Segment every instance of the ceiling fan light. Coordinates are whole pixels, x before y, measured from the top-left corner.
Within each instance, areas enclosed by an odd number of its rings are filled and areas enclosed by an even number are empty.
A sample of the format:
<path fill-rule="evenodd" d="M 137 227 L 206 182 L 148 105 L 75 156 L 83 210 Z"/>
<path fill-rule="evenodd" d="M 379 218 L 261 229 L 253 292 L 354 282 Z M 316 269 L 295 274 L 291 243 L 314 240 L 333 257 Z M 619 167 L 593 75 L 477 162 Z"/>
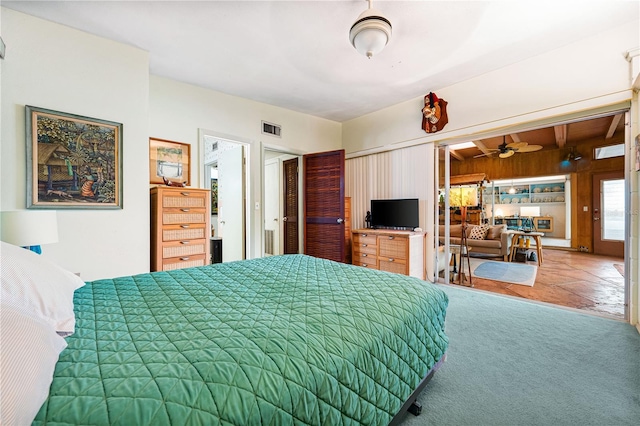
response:
<path fill-rule="evenodd" d="M 351 28 L 349 35 L 351 43 L 358 52 L 370 58 L 375 55 L 381 52 L 390 40 L 392 29 L 390 21 L 378 10 L 370 8 L 362 12 Z M 372 6 L 370 1 L 369 6 Z"/>

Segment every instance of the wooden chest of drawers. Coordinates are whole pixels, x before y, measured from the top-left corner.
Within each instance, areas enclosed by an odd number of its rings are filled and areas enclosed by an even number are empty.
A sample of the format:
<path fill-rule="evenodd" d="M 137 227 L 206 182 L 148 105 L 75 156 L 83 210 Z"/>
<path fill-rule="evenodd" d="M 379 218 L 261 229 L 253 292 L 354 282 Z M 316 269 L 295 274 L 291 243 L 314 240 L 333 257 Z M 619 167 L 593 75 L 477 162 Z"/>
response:
<path fill-rule="evenodd" d="M 412 276 L 422 279 L 426 277 L 424 255 L 425 233 L 421 232 L 386 230 L 359 229 L 352 232 L 352 261 L 354 265 Z"/>
<path fill-rule="evenodd" d="M 151 208 L 151 271 L 170 270 L 205 265 L 209 263 L 210 211 L 209 191 L 204 189 L 161 187 L 153 187 L 150 192 Z"/>

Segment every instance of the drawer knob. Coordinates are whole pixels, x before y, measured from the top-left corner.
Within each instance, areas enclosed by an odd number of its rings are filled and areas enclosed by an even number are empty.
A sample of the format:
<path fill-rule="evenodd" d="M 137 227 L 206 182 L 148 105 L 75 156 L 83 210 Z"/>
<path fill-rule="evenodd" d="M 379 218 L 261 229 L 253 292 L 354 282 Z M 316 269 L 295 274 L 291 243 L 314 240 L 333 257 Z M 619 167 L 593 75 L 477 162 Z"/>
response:
<path fill-rule="evenodd" d="M 189 257 L 181 257 L 180 260 L 183 261 L 189 260 Z"/>
<path fill-rule="evenodd" d="M 190 243 L 190 241 L 180 241 L 180 245 L 181 244 L 185 245 Z"/>
<path fill-rule="evenodd" d="M 388 240 L 392 240 L 396 237 L 391 236 L 387 237 L 390 239 Z"/>
<path fill-rule="evenodd" d="M 391 262 L 392 262 L 395 260 L 392 258 L 387 259 Z"/>
<path fill-rule="evenodd" d="M 362 254 L 363 257 L 367 257 L 368 255 L 365 253 Z"/>
<path fill-rule="evenodd" d="M 181 192 L 181 195 L 185 196 L 189 196 L 191 194 L 188 192 Z"/>
<path fill-rule="evenodd" d="M 367 247 L 367 244 L 362 244 L 362 247 Z"/>
<path fill-rule="evenodd" d="M 368 265 L 366 264 L 362 264 L 363 267 L 368 267 Z"/>
<path fill-rule="evenodd" d="M 189 225 L 185 224 L 179 226 L 182 228 L 189 228 Z"/>
<path fill-rule="evenodd" d="M 365 234 L 362 234 L 362 237 L 366 237 L 369 235 Z"/>
<path fill-rule="evenodd" d="M 190 209 L 187 208 L 186 208 L 179 209 L 183 212 L 189 212 Z"/>

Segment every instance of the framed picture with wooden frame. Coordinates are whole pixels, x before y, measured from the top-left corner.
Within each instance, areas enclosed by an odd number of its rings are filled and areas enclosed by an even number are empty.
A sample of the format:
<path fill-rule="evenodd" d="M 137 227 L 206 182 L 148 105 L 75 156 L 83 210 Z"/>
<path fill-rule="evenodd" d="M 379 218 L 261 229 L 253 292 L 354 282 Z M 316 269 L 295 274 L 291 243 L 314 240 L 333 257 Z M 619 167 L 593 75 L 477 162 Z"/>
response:
<path fill-rule="evenodd" d="M 155 184 L 161 184 L 166 182 L 178 183 L 190 186 L 190 144 L 154 138 L 150 138 L 149 149 L 149 161 L 150 183 Z"/>
<path fill-rule="evenodd" d="M 122 209 L 123 192 L 122 171 L 122 139 L 123 125 L 119 123 L 26 105 L 25 109 L 27 146 L 27 209 Z"/>

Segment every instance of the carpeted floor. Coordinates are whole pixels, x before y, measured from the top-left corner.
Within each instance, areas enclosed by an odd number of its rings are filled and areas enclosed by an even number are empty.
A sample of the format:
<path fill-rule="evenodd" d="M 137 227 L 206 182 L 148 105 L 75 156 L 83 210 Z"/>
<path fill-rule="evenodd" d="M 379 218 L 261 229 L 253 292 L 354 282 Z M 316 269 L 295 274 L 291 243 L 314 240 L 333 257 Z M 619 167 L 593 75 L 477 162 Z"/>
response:
<path fill-rule="evenodd" d="M 640 418 L 640 335 L 634 327 L 626 323 L 475 290 L 445 285 L 439 285 L 450 297 L 445 328 L 450 339 L 447 361 L 420 395 L 423 411 L 417 418 L 407 413 L 403 425 L 555 425 L 637 425 Z"/>

